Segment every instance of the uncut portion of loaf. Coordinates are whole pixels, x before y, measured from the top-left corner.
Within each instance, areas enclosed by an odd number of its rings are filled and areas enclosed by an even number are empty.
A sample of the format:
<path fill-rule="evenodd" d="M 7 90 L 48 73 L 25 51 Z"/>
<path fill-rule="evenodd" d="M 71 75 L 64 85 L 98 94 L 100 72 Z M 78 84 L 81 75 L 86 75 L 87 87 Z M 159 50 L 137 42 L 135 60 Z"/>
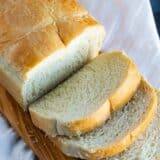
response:
<path fill-rule="evenodd" d="M 136 67 L 128 57 L 121 52 L 115 51 L 117 52 L 102 54 L 83 67 L 81 70 L 76 73 L 70 78 L 49 93 L 44 96 L 29 106 L 29 109 L 33 123 L 39 128 L 43 130 L 47 135 L 51 135 L 53 137 L 57 135 L 65 135 L 69 136 L 80 135 L 86 132 L 90 131 L 104 123 L 111 113 L 119 108 L 129 100 L 135 92 L 140 82 L 141 77 Z"/>
<path fill-rule="evenodd" d="M 75 137 L 70 139 L 63 137 L 55 138 L 54 140 L 59 148 L 63 151 L 62 152 L 69 156 L 76 157 L 84 159 L 99 159 L 113 156 L 125 150 L 129 145 L 133 143 L 136 139 L 145 129 L 148 126 L 154 115 L 157 107 L 157 99 L 155 91 L 149 86 L 146 82 L 142 81 L 137 91 L 129 103 L 119 110 L 113 113 L 109 119 L 102 127 L 98 128 L 91 132 L 77 138 Z"/>
<path fill-rule="evenodd" d="M 94 18 L 89 15 L 87 11 L 74 0 L 33 0 L 0 0 L 0 11 L 0 27 L 1 25 L 0 34 L 0 82 L 19 103 L 24 109 L 31 103 L 54 87 L 98 54 L 102 44 L 105 34 L 104 27 L 97 22 Z"/>
<path fill-rule="evenodd" d="M 129 148 L 122 153 L 116 156 L 111 158 L 107 158 L 106 160 L 159 160 L 160 158 L 160 93 L 158 93 L 158 106 L 156 114 L 154 118 L 149 126 L 146 130 L 144 134 L 139 137 L 134 144 L 129 147 L 131 148 Z"/>

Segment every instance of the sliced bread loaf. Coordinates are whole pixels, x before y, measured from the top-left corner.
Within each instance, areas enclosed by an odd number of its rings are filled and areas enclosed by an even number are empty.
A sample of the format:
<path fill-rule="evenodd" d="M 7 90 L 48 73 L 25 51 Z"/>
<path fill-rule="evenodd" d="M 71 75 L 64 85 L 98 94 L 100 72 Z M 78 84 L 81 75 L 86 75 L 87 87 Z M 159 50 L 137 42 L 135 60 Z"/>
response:
<path fill-rule="evenodd" d="M 156 111 L 157 105 L 157 96 L 155 92 L 146 82 L 142 81 L 136 93 L 128 104 L 116 112 L 113 113 L 108 121 L 101 127 L 91 132 L 79 137 L 75 137 L 70 139 L 66 137 L 53 138 L 53 140 L 56 144 L 62 151 L 64 153 L 69 156 L 76 157 L 84 159 L 100 159 L 113 156 L 125 150 L 129 145 L 133 143 L 136 139 L 145 129 L 151 121 Z"/>
<path fill-rule="evenodd" d="M 24 109 L 31 103 L 41 96 L 43 95 L 53 88 L 71 74 L 77 70 L 90 60 L 97 55 L 102 45 L 104 39 L 105 33 L 104 27 L 98 23 L 95 19 L 88 14 L 87 11 L 74 0 L 65 1 L 63 0 L 52 0 L 48 1 L 42 0 L 16 0 L 14 1 L 6 0 L 2 6 L 0 6 L 0 27 L 1 25 L 0 34 L 0 82 L 9 92 Z"/>
<path fill-rule="evenodd" d="M 107 158 L 106 160 L 160 160 L 160 93 L 158 93 L 158 106 L 156 114 L 148 128 L 146 129 L 145 133 L 138 138 L 133 145 L 132 145 L 126 150 L 120 154 L 111 158 Z"/>
<path fill-rule="evenodd" d="M 109 54 L 103 54 L 97 57 L 66 81 L 53 90 L 49 93 L 31 105 L 29 107 L 30 114 L 33 122 L 36 126 L 44 131 L 49 135 L 53 136 L 60 135 L 66 135 L 71 136 L 76 135 L 80 135 L 93 129 L 99 126 L 104 123 L 109 116 L 111 112 L 116 110 L 128 101 L 132 96 L 136 90 L 140 82 L 141 77 L 136 67 L 129 58 L 120 52 L 114 52 Z"/>

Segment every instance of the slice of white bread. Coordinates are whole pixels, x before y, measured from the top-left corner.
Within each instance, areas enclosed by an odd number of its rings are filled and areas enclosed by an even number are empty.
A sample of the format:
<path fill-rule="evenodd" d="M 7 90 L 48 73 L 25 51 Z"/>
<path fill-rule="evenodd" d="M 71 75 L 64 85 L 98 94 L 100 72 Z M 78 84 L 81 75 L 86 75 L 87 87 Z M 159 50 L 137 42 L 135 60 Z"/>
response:
<path fill-rule="evenodd" d="M 48 135 L 54 136 L 59 135 L 65 135 L 69 136 L 80 135 L 86 132 L 90 131 L 99 126 L 102 125 L 109 116 L 111 112 L 116 110 L 124 104 L 128 102 L 135 92 L 140 82 L 141 77 L 136 67 L 128 57 L 121 52 L 115 52 L 107 54 L 103 54 L 97 57 L 92 61 L 86 65 L 79 71 L 66 81 L 53 90 L 49 93 L 29 106 L 30 115 L 35 126 L 43 130 Z"/>
<path fill-rule="evenodd" d="M 70 139 L 66 137 L 62 137 L 54 138 L 53 140 L 57 146 L 61 149 L 63 153 L 69 156 L 76 157 L 84 159 L 100 159 L 113 156 L 123 151 L 136 140 L 139 135 L 144 131 L 151 121 L 156 112 L 157 104 L 157 96 L 155 91 L 144 81 L 142 81 L 137 91 L 129 103 L 125 106 L 116 112 L 112 113 L 110 119 L 101 127 L 91 132 L 79 137 L 75 137 Z"/>
<path fill-rule="evenodd" d="M 156 114 L 151 123 L 143 134 L 136 140 L 134 144 L 133 144 L 126 150 L 120 154 L 111 158 L 104 159 L 107 160 L 160 160 L 160 91 L 158 94 L 158 106 Z"/>
<path fill-rule="evenodd" d="M 26 109 L 26 106 L 34 101 L 38 98 L 46 93 L 90 60 L 97 55 L 102 45 L 105 35 L 104 27 L 98 23 L 95 19 L 88 14 L 86 10 L 82 7 L 74 0 L 65 1 L 63 0 L 52 0 L 48 1 L 40 0 L 18 0 L 11 2 L 10 0 L 6 0 L 3 6 L 0 6 L 0 27 L 1 25 L 0 34 L 0 83 L 4 86 L 20 105 Z"/>

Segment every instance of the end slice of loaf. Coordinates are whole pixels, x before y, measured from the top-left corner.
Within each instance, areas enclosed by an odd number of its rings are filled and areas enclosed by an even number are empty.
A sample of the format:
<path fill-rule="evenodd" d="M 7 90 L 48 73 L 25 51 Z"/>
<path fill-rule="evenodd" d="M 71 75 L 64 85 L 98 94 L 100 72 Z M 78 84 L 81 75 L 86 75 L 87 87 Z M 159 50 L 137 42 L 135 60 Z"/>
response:
<path fill-rule="evenodd" d="M 69 156 L 76 157 L 84 159 L 100 159 L 113 156 L 123 151 L 136 140 L 139 135 L 144 131 L 151 121 L 156 112 L 157 104 L 157 96 L 155 92 L 146 82 L 142 81 L 137 91 L 129 103 L 118 111 L 113 113 L 108 121 L 101 127 L 89 133 L 77 138 L 71 138 L 71 139 L 64 137 L 55 138 L 54 140 L 59 148 L 63 151 L 62 152 Z"/>
<path fill-rule="evenodd" d="M 75 0 L 63 1 L 65 0 L 48 1 L 40 0 L 36 1 L 26 0 L 20 0 L 12 2 L 9 0 L 5 0 L 3 7 L 0 7 L 0 27 L 1 25 L 0 34 L 0 82 L 24 109 L 30 104 L 38 98 L 42 96 L 56 86 L 81 67 L 96 56 L 101 48 L 105 35 L 105 31 L 104 27 L 88 14 L 86 10 L 78 4 Z"/>
<path fill-rule="evenodd" d="M 158 94 L 158 106 L 156 114 L 151 123 L 143 134 L 136 140 L 134 144 L 133 144 L 126 150 L 120 154 L 111 158 L 106 158 L 106 160 L 160 160 L 160 91 Z"/>
<path fill-rule="evenodd" d="M 86 132 L 90 131 L 99 126 L 103 124 L 110 115 L 110 113 L 116 110 L 124 104 L 127 103 L 132 96 L 135 92 L 140 82 L 141 77 L 136 67 L 129 58 L 119 51 L 107 54 L 103 54 L 97 57 L 66 81 L 53 90 L 49 93 L 31 105 L 30 105 L 29 109 L 32 120 L 35 125 L 36 126 L 41 129 L 49 135 L 53 136 L 60 135 L 65 135 L 69 136 L 80 135 Z"/>

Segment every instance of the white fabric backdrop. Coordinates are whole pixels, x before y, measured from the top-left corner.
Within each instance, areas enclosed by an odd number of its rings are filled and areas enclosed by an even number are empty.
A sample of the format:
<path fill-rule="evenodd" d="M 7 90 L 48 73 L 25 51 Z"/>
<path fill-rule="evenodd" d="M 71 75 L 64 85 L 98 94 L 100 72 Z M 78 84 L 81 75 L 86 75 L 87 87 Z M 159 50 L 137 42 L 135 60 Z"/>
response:
<path fill-rule="evenodd" d="M 160 43 L 155 26 L 149 0 L 96 0 L 79 0 L 89 11 L 95 17 L 106 27 L 107 35 L 103 48 L 103 50 L 122 50 L 126 51 L 129 56 L 132 57 L 135 62 L 138 66 L 141 72 L 150 83 L 156 88 L 160 88 Z M 35 158 L 32 152 L 25 144 L 16 134 L 3 117 L 0 114 L 0 160 L 32 160 Z"/>

